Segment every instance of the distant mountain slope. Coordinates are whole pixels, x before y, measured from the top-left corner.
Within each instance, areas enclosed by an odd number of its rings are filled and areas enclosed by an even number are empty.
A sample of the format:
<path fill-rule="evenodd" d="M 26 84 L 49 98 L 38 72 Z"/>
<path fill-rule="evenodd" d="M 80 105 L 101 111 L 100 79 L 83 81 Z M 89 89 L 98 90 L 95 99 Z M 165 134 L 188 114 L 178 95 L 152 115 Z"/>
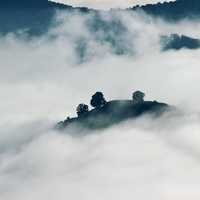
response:
<path fill-rule="evenodd" d="M 139 6 L 131 8 L 133 10 L 142 10 L 149 14 L 156 16 L 163 17 L 168 20 L 179 20 L 188 17 L 195 17 L 200 16 L 200 0 L 178 0 L 174 2 L 169 2 L 154 4 L 143 6 Z"/>
<path fill-rule="evenodd" d="M 70 7 L 68 6 L 64 6 L 66 5 L 59 4 L 52 2 L 51 2 L 47 0 L 14 0 L 16 1 L 10 0 L 1 0 L 1 4 L 0 2 L 1 8 L 6 8 L 6 7 L 10 9 L 15 8 L 31 8 L 35 7 L 40 8 L 44 7 L 43 8 L 59 6 L 60 7 Z"/>
<path fill-rule="evenodd" d="M 4 1 L 0 3 L 0 34 L 6 34 L 10 32 L 16 32 L 20 30 L 25 30 L 30 33 L 36 35 L 34 34 L 39 34 L 45 32 L 48 28 L 51 22 L 51 20 L 55 13 L 55 8 L 59 5 L 50 3 L 44 0 L 38 1 L 40 0 L 32 1 L 24 1 L 26 0 L 15 1 L 7 0 L 9 1 Z"/>
<path fill-rule="evenodd" d="M 19 1 L 13 0 L 2 0 L 0 3 L 0 34 L 6 34 L 11 32 L 15 32 L 19 31 L 24 30 L 31 35 L 36 35 L 44 33 L 48 30 L 49 26 L 50 28 L 52 18 L 55 16 L 56 10 L 60 9 L 62 10 L 64 9 L 70 11 L 75 10 L 70 6 L 69 6 L 52 2 L 51 2 L 47 0 L 17 0 Z M 87 12 L 87 8 L 82 8 L 81 11 L 83 12 Z"/>
<path fill-rule="evenodd" d="M 17 33 L 22 31 L 26 33 L 27 36 L 39 36 L 47 32 L 53 23 L 53 19 L 57 10 L 74 13 L 78 11 L 83 14 L 93 13 L 93 17 L 87 18 L 87 27 L 93 36 L 95 42 L 110 48 L 111 52 L 118 55 L 129 54 L 134 54 L 134 43 L 130 42 L 127 42 L 126 38 L 130 37 L 127 28 L 115 15 L 119 10 L 112 12 L 112 20 L 106 20 L 101 16 L 99 11 L 83 8 L 73 8 L 73 7 L 44 0 L 20 0 L 16 1 L 12 0 L 3 0 L 0 4 L 0 35 L 4 35 L 12 32 Z M 200 0 L 178 0 L 175 2 L 152 5 L 148 5 L 140 7 L 135 7 L 128 10 L 141 10 L 155 16 L 162 17 L 168 20 L 178 20 L 187 17 L 197 17 L 200 13 Z M 164 35 L 161 38 L 161 44 L 164 50 L 174 49 L 177 50 L 184 48 L 194 49 L 199 48 L 199 39 L 190 38 L 186 36 L 182 37 L 174 37 L 175 35 L 169 37 Z M 80 37 L 75 42 L 75 50 L 80 63 L 87 61 L 88 57 L 90 57 L 90 47 L 88 44 L 88 38 Z"/>
<path fill-rule="evenodd" d="M 51 23 L 51 21 L 57 9 L 62 9 L 70 11 L 76 11 L 78 10 L 83 13 L 87 12 L 91 12 L 92 10 L 85 8 L 73 8 L 69 6 L 48 1 L 49 0 L 1 0 L 0 5 L 0 34 L 5 34 L 11 32 L 15 32 L 19 30 L 25 30 L 29 33 L 34 35 L 43 33 L 47 31 Z M 156 16 L 162 17 L 168 20 L 179 20 L 188 17 L 196 17 L 200 15 L 200 0 L 177 0 L 176 2 L 166 3 L 161 4 L 161 3 L 139 7 L 139 6 L 129 9 L 130 10 L 142 10 L 147 13 Z M 92 11 L 98 13 L 98 11 Z"/>

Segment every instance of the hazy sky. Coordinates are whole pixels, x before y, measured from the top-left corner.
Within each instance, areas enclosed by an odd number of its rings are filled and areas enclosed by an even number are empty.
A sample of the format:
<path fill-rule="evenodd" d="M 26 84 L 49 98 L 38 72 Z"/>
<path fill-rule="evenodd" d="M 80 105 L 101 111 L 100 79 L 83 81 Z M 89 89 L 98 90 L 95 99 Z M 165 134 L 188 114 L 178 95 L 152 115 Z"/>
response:
<path fill-rule="evenodd" d="M 162 2 L 166 2 L 175 1 L 177 0 L 55 0 L 53 1 L 63 3 L 75 6 L 84 6 L 101 9 L 118 8 L 125 8 L 137 5 L 143 5 L 148 4 Z"/>

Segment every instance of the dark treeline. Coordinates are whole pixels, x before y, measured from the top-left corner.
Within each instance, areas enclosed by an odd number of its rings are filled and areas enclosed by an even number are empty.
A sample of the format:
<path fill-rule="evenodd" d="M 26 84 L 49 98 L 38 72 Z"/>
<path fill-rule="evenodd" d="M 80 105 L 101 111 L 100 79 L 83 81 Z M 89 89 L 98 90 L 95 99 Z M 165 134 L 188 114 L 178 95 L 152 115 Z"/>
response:
<path fill-rule="evenodd" d="M 149 14 L 154 15 L 152 16 L 157 16 L 165 18 L 167 20 L 180 20 L 184 18 L 195 18 L 200 16 L 200 1 L 198 0 L 176 0 L 175 2 L 171 2 L 159 3 L 155 5 L 151 4 L 152 5 L 141 6 L 143 7 L 138 6 L 131 9 L 134 10 L 142 10 Z"/>
<path fill-rule="evenodd" d="M 65 5 L 48 1 L 49 0 L 1 0 L 0 5 L 0 34 L 5 34 L 10 32 L 14 32 L 21 29 L 30 29 L 29 34 L 38 34 L 43 33 L 48 29 L 51 24 L 51 21 L 57 9 L 62 9 L 70 11 L 75 11 L 79 10 L 82 13 L 95 12 L 99 12 L 90 9 L 84 8 L 73 8 L 70 6 Z M 200 11 L 200 0 L 178 0 L 174 2 L 164 3 L 159 3 L 155 5 L 148 5 L 140 7 L 138 6 L 128 10 L 142 10 L 151 15 L 165 18 L 167 20 L 179 20 L 188 17 L 199 17 Z"/>

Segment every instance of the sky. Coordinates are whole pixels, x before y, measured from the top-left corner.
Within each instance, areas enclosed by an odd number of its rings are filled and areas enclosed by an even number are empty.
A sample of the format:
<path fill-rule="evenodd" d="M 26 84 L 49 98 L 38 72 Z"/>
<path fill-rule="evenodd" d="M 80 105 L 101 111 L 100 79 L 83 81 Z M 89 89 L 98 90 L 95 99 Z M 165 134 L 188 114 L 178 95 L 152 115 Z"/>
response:
<path fill-rule="evenodd" d="M 104 9 L 106 10 L 112 8 L 125 8 L 132 7 L 138 5 L 155 4 L 159 2 L 161 3 L 166 2 L 175 1 L 177 0 L 55 0 L 55 2 L 63 3 L 68 5 L 77 6 L 81 6 L 98 9 Z"/>
<path fill-rule="evenodd" d="M 17 34 L 0 35 L 0 141 L 0 196 L 2 200 L 67 200 L 103 200 L 130 200 L 134 199 L 141 200 L 178 200 L 200 200 L 199 186 L 200 182 L 200 137 L 199 133 L 200 109 L 199 105 L 200 99 L 200 75 L 199 62 L 200 50 L 182 49 L 178 51 L 173 50 L 162 52 L 160 44 L 160 36 L 175 33 L 200 38 L 200 25 L 199 20 L 185 20 L 169 23 L 160 19 L 150 17 L 140 13 L 121 11 L 117 13 L 101 13 L 100 18 L 110 24 L 95 32 L 90 26 L 96 22 L 93 14 L 82 15 L 82 13 L 58 13 L 50 30 L 40 37 L 29 38 L 23 30 Z M 98 90 L 103 92 L 106 100 L 119 99 L 131 99 L 133 91 L 140 90 L 146 93 L 145 100 L 155 100 L 175 106 L 176 110 L 157 119 L 147 115 L 135 120 L 130 120 L 107 129 L 89 132 L 85 130 L 67 129 L 63 134 L 52 129 L 57 122 L 64 119 L 68 116 L 76 116 L 76 106 L 80 103 L 89 104 L 91 96 Z M 109 37 L 128 46 L 129 52 L 118 56 L 109 42 Z M 86 52 L 84 59 L 80 59 L 77 49 L 80 40 Z M 116 33 L 116 26 L 113 32 L 111 28 L 115 19 L 125 32 Z"/>

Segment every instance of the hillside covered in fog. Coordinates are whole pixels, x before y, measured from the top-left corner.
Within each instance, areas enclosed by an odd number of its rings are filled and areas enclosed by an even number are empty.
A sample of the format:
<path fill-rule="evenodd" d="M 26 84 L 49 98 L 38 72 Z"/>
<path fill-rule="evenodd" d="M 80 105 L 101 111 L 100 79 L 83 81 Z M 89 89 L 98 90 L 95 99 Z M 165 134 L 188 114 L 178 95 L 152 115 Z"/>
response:
<path fill-rule="evenodd" d="M 200 70 L 199 66 L 200 50 L 200 33 L 199 0 L 178 0 L 174 2 L 127 9 L 103 11 L 84 8 L 75 8 L 42 0 L 1 0 L 0 5 L 0 161 L 0 200 L 145 200 L 200 200 L 200 193 L 199 189 L 200 181 L 199 161 L 200 153 L 200 92 Z M 172 112 L 162 112 L 168 110 L 169 105 L 173 107 Z"/>
<path fill-rule="evenodd" d="M 119 18 L 108 20 L 103 17 L 104 13 L 108 16 L 114 16 L 124 12 L 143 12 L 153 17 L 159 17 L 166 21 L 181 20 L 188 18 L 194 18 L 198 19 L 200 11 L 200 1 L 194 0 L 192 4 L 185 0 L 178 0 L 174 2 L 166 3 L 159 3 L 155 5 L 138 6 L 127 10 L 114 10 L 109 13 L 109 11 L 100 11 L 83 8 L 73 8 L 73 7 L 44 0 L 40 1 L 28 1 L 22 0 L 14 1 L 8 0 L 10 1 L 2 1 L 0 8 L 0 34 L 5 35 L 9 33 L 15 33 L 23 37 L 30 37 L 41 36 L 49 31 L 51 28 L 59 25 L 59 20 L 56 19 L 58 12 L 63 12 L 63 14 L 68 15 L 75 14 L 77 11 L 87 18 L 87 16 L 91 15 L 95 16 L 91 19 L 88 18 L 88 27 L 91 33 L 95 36 L 95 40 L 105 43 L 112 47 L 112 51 L 116 54 L 120 55 L 125 54 L 134 54 L 134 44 L 128 43 L 124 39 L 124 35 L 128 36 L 127 29 L 123 24 Z M 182 33 L 171 33 L 166 35 L 160 35 L 160 48 L 164 50 L 176 49 L 177 50 L 184 48 L 193 49 L 199 49 L 199 38 L 189 36 Z M 87 52 L 85 50 L 88 45 L 84 37 L 77 40 L 78 44 L 76 50 L 81 62 L 87 59 Z M 99 33 L 101 30 L 105 33 L 102 37 Z"/>
<path fill-rule="evenodd" d="M 78 10 L 83 13 L 93 12 L 98 13 L 99 11 L 92 10 L 85 8 L 73 8 L 70 6 L 65 5 L 52 2 L 45 0 L 19 0 L 15 1 L 7 0 L 3 0 L 0 4 L 0 24 L 1 22 L 0 33 L 4 34 L 9 32 L 18 31 L 22 29 L 26 30 L 31 34 L 39 34 L 43 33 L 49 29 L 53 22 L 52 21 L 55 15 L 57 10 L 63 10 L 66 12 L 75 12 Z M 197 0 L 192 0 L 192 4 L 187 0 L 176 0 L 178 1 L 167 3 L 159 3 L 155 5 L 148 5 L 139 7 L 134 7 L 129 11 L 133 10 L 133 11 L 137 10 L 142 11 L 153 16 L 161 17 L 167 20 L 180 20 L 186 18 L 194 18 L 199 17 L 200 9 L 200 2 Z"/>

